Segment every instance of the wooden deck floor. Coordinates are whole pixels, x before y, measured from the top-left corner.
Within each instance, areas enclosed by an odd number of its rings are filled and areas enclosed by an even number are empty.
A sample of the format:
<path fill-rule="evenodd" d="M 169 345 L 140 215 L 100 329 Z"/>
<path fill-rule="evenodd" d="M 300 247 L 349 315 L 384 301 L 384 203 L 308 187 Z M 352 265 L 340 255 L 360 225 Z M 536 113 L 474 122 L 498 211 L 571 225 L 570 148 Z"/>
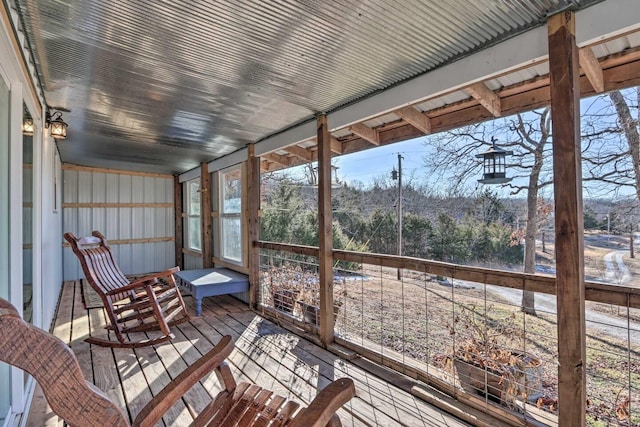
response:
<path fill-rule="evenodd" d="M 284 396 L 308 404 L 320 389 L 337 377 L 352 377 L 356 383 L 357 396 L 338 412 L 345 426 L 379 425 L 384 426 L 406 425 L 417 426 L 464 426 L 469 425 L 452 416 L 428 405 L 423 401 L 326 350 L 290 332 L 250 311 L 245 304 L 229 296 L 206 298 L 203 303 L 203 315 L 172 329 L 177 337 L 170 343 L 136 350 L 103 348 L 83 342 L 89 334 L 105 334 L 103 309 L 85 310 L 82 299 L 80 282 L 66 282 L 63 287 L 60 304 L 55 322 L 54 334 L 69 344 L 77 356 L 86 378 L 104 391 L 133 418 L 145 404 L 178 374 L 207 351 L 224 335 L 232 335 L 237 345 L 229 360 L 236 379 L 255 382 Z M 218 391 L 214 375 L 185 395 L 163 419 L 165 425 L 188 425 L 192 419 L 191 411 L 199 411 L 211 394 Z M 27 426 L 56 426 L 64 424 L 49 409 L 41 394 L 37 391 L 30 411 Z M 190 310 L 194 314 L 194 299 L 185 297 Z"/>

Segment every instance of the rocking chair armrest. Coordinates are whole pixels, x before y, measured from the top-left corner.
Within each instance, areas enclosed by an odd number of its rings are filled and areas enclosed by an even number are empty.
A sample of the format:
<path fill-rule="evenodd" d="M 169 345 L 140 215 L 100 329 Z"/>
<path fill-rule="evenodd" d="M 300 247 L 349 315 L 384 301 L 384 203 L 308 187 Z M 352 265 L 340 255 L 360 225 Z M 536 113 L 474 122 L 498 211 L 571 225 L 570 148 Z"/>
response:
<path fill-rule="evenodd" d="M 133 423 L 134 427 L 139 426 L 143 427 L 155 425 L 159 421 L 169 408 L 199 381 L 213 370 L 225 364 L 224 361 L 233 351 L 234 345 L 232 338 L 228 335 L 223 337 L 213 349 L 204 355 L 195 363 L 191 365 L 181 373 L 147 404 L 138 414 Z M 222 385 L 228 389 L 230 385 L 224 384 Z"/>
<path fill-rule="evenodd" d="M 113 289 L 105 293 L 108 296 L 110 296 L 136 290 L 137 289 L 146 288 L 146 285 L 152 280 L 148 279 L 144 281 L 137 280 L 127 285 Z M 158 282 L 153 278 L 153 283 Z"/>
<path fill-rule="evenodd" d="M 132 291 L 136 289 L 143 288 L 150 282 L 157 283 L 157 278 L 162 277 L 170 276 L 176 272 L 179 271 L 179 267 L 175 267 L 159 273 L 150 274 L 134 280 L 127 285 L 114 289 L 106 293 L 108 296 L 119 294 L 125 292 Z"/>
<path fill-rule="evenodd" d="M 356 392 L 355 385 L 352 379 L 348 378 L 341 378 L 334 381 L 322 390 L 320 392 L 303 412 L 294 418 L 292 423 L 288 426 L 293 427 L 325 427 L 330 421 L 337 410 L 355 396 Z"/>
<path fill-rule="evenodd" d="M 138 288 L 146 282 L 152 281 L 158 278 L 163 277 L 167 277 L 173 275 L 181 269 L 178 267 L 174 267 L 167 270 L 157 273 L 149 274 L 131 281 L 130 285 L 136 284 Z"/>

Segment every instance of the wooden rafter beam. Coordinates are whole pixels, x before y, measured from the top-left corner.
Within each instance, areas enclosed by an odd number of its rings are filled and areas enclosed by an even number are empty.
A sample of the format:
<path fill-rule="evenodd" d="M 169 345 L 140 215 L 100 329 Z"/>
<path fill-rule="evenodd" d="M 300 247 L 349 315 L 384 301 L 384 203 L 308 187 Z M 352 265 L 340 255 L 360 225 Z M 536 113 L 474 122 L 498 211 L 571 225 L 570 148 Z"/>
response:
<path fill-rule="evenodd" d="M 374 145 L 380 145 L 379 137 L 377 133 L 374 129 L 370 128 L 360 122 L 349 127 L 349 130 L 356 135 L 357 135 Z"/>
<path fill-rule="evenodd" d="M 294 145 L 283 148 L 283 149 L 293 155 L 309 162 L 313 161 L 313 154 L 308 150 L 297 145 Z"/>
<path fill-rule="evenodd" d="M 491 113 L 495 117 L 499 117 L 502 113 L 502 109 L 500 97 L 482 82 L 480 82 L 464 88 L 464 91 L 475 99 Z"/>
<path fill-rule="evenodd" d="M 431 134 L 431 125 L 429 117 L 425 115 L 412 106 L 408 106 L 395 111 L 395 113 L 405 120 L 407 122 L 425 134 Z"/>
<path fill-rule="evenodd" d="M 342 154 L 344 150 L 342 142 L 339 141 L 334 137 L 330 135 L 329 137 L 330 139 L 330 148 L 331 152 L 338 154 Z M 317 146 L 317 138 L 313 139 Z M 316 157 L 314 157 L 314 160 L 316 160 Z"/>
<path fill-rule="evenodd" d="M 330 150 L 334 153 L 338 154 L 342 154 L 344 150 L 343 147 L 342 143 L 332 136 L 330 136 Z"/>
<path fill-rule="evenodd" d="M 283 166 L 288 167 L 291 165 L 291 160 L 287 156 L 283 156 L 276 153 L 269 153 L 261 155 L 263 158 L 272 162 L 275 163 L 279 164 Z"/>
<path fill-rule="evenodd" d="M 581 67 L 595 91 L 599 93 L 603 92 L 605 87 L 603 72 L 601 65 L 590 47 L 587 47 L 579 50 L 579 61 Z"/>
<path fill-rule="evenodd" d="M 549 76 L 536 79 L 528 84 L 501 90 L 501 96 L 504 115 L 509 115 L 550 105 Z M 432 133 L 442 132 L 491 119 L 492 115 L 482 106 L 473 101 L 464 101 L 460 103 L 429 111 L 432 129 Z M 640 86 L 640 49 L 634 54 L 630 61 L 623 61 L 616 56 L 602 62 L 605 86 L 605 91 L 619 90 L 632 86 Z M 407 123 L 379 127 L 378 131 L 381 145 L 402 141 L 424 135 L 414 127 Z M 362 138 L 358 138 L 343 142 L 344 154 L 351 153 L 370 148 L 370 143 Z M 586 76 L 580 77 L 581 97 L 592 96 L 596 94 Z"/>
<path fill-rule="evenodd" d="M 261 171 L 264 172 L 270 172 L 283 169 L 283 166 L 282 166 L 277 163 L 272 162 L 264 160 L 266 161 L 260 161 Z"/>
<path fill-rule="evenodd" d="M 549 85 L 549 75 L 537 77 L 529 81 L 501 88 L 498 94 L 501 100 L 502 112 L 504 116 L 548 106 L 550 102 Z M 640 48 L 632 48 L 621 53 L 613 54 L 598 60 L 603 72 L 604 89 L 606 92 L 640 85 Z M 432 133 L 441 132 L 491 119 L 493 115 L 473 98 L 428 111 Z M 377 127 L 376 131 L 379 136 L 380 146 L 422 136 L 425 134 L 403 119 Z M 347 154 L 371 148 L 371 143 L 358 136 L 337 139 L 331 135 L 331 151 L 336 154 Z M 296 157 L 290 157 L 290 165 L 282 165 L 268 161 L 261 162 L 261 170 L 266 171 L 274 171 L 304 163 Z M 580 79 L 581 98 L 598 94 L 585 74 Z M 317 155 L 312 146 L 315 161 Z"/>

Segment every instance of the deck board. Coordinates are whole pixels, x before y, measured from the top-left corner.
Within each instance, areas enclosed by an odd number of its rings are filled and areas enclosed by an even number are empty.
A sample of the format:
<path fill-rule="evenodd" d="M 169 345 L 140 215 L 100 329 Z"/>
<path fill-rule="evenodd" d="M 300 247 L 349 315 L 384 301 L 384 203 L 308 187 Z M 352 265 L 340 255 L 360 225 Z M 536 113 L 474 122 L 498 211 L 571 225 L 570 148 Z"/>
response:
<path fill-rule="evenodd" d="M 105 337 L 109 334 L 104 327 L 106 318 L 102 309 L 85 309 L 82 303 L 79 281 L 64 283 L 54 331 L 76 351 L 84 373 L 133 419 L 146 403 L 183 370 L 212 348 L 223 335 L 231 335 L 237 344 L 228 361 L 236 381 L 254 382 L 283 396 L 307 405 L 319 391 L 335 378 L 348 376 L 356 382 L 357 396 L 337 412 L 345 426 L 398 425 L 435 427 L 440 426 L 462 427 L 468 425 L 359 367 L 269 321 L 250 311 L 245 304 L 228 295 L 203 299 L 203 314 L 171 329 L 176 338 L 169 343 L 138 349 L 109 349 L 85 343 L 84 339 L 89 335 Z M 176 426 L 188 425 L 196 414 L 220 388 L 215 375 L 211 374 L 189 391 L 165 416 L 159 425 Z M 27 426 L 40 426 L 45 419 L 48 425 L 63 425 L 42 399 L 34 399 Z M 195 301 L 189 296 L 184 298 L 192 317 L 195 311 Z"/>
<path fill-rule="evenodd" d="M 94 382 L 92 365 L 90 344 L 83 340 L 89 337 L 90 330 L 89 325 L 89 317 L 86 309 L 84 309 L 82 298 L 82 294 L 79 283 L 74 287 L 73 310 L 70 326 L 72 324 L 70 342 L 67 342 L 70 346 L 77 358 L 83 374 L 88 381 Z"/>
<path fill-rule="evenodd" d="M 116 403 L 127 413 L 129 413 L 129 408 L 127 408 L 120 376 L 117 367 L 112 349 L 90 344 L 94 380 L 94 384 L 104 392 L 112 401 Z M 109 336 L 108 331 L 105 329 L 106 321 L 104 310 L 100 308 L 88 310 L 90 326 L 90 336 L 107 339 Z"/>
<path fill-rule="evenodd" d="M 384 424 L 390 421 L 387 414 L 394 414 L 407 425 L 443 425 L 440 418 L 425 417 L 423 413 L 428 414 L 427 405 L 412 396 L 358 368 L 346 364 L 333 354 L 302 339 L 292 338 L 284 329 L 265 321 L 260 321 L 260 326 L 252 325 L 253 319 L 260 318 L 252 313 L 245 312 L 234 319 L 245 332 L 236 345 L 242 349 L 246 342 L 253 341 L 255 346 L 262 350 L 264 355 L 269 355 L 281 367 L 285 367 L 293 372 L 304 382 L 316 382 L 319 388 L 323 388 L 335 377 L 348 376 L 360 383 L 368 386 L 359 388 L 358 398 L 366 400 L 366 412 L 360 416 L 374 415 L 377 423 Z M 296 396 L 306 402 L 315 396 L 316 390 L 311 389 L 308 396 Z M 370 414 L 371 405 L 380 413 Z M 464 423 L 453 422 L 448 425 L 464 426 Z"/>
<path fill-rule="evenodd" d="M 157 395 L 163 388 L 172 381 L 154 347 L 143 347 L 135 349 L 135 353 L 138 359 L 138 362 L 144 374 L 146 382 L 153 396 Z M 177 404 L 170 408 L 164 416 L 163 421 L 165 425 L 188 425 L 194 418 L 189 414 L 183 401 L 181 399 Z"/>

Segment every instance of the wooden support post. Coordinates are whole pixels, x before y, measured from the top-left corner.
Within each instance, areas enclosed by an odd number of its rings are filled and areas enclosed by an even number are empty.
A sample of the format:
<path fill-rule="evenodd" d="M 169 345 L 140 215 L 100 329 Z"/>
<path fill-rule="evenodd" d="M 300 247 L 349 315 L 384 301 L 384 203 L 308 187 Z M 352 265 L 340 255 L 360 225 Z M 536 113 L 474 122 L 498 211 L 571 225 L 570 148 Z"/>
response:
<path fill-rule="evenodd" d="M 585 338 L 585 303 L 583 247 L 584 243 L 579 101 L 580 92 L 579 79 L 579 57 L 575 39 L 575 18 L 573 12 L 567 11 L 550 17 L 548 21 L 548 31 L 553 147 L 555 216 L 557 317 L 558 336 L 559 426 L 584 426 L 586 409 Z"/>
<path fill-rule="evenodd" d="M 213 254 L 212 247 L 213 243 L 212 234 L 212 218 L 211 214 L 212 210 L 211 199 L 211 177 L 208 170 L 208 164 L 204 161 L 201 165 L 201 216 L 202 240 L 203 268 L 213 268 Z"/>
<path fill-rule="evenodd" d="M 178 175 L 174 175 L 174 213 L 175 229 L 174 233 L 175 239 L 175 265 L 182 269 L 184 268 L 183 259 L 184 259 L 182 250 L 183 248 L 183 223 L 182 212 L 183 208 L 182 204 L 183 200 L 182 191 L 182 183 L 180 183 Z"/>
<path fill-rule="evenodd" d="M 318 115 L 317 124 L 318 170 L 318 185 L 319 245 L 319 275 L 320 297 L 320 339 L 325 346 L 332 344 L 334 337 L 333 292 L 333 240 L 331 196 L 331 147 L 326 114 Z"/>
<path fill-rule="evenodd" d="M 260 228 L 260 189 L 261 185 L 260 178 L 260 158 L 255 156 L 255 147 L 253 143 L 248 146 L 247 200 L 248 214 L 248 246 L 249 250 L 248 254 L 248 258 L 250 290 L 250 307 L 255 309 L 259 300 L 259 276 L 260 249 L 254 244 L 259 240 Z"/>

